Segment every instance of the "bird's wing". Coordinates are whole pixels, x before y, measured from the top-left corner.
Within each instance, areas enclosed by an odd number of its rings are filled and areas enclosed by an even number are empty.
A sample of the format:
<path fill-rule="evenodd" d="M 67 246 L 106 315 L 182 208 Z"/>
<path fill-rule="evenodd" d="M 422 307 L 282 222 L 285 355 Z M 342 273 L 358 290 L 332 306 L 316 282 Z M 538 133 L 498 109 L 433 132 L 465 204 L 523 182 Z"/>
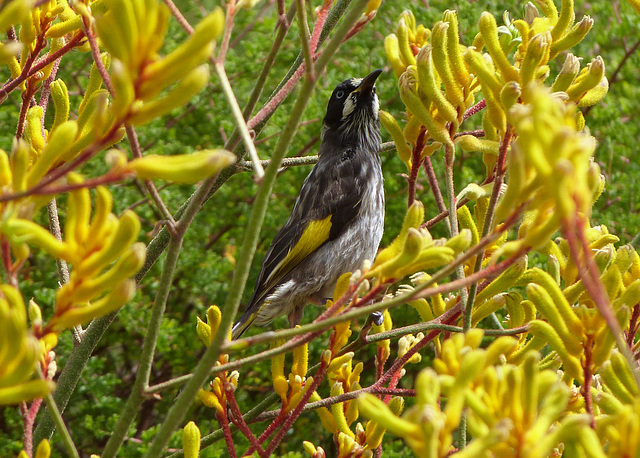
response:
<path fill-rule="evenodd" d="M 337 158 L 319 162 L 304 182 L 290 218 L 274 239 L 264 260 L 256 285 L 255 291 L 248 308 L 261 304 L 266 296 L 281 282 L 283 278 L 315 251 L 325 243 L 336 238 L 356 216 L 359 210 L 364 188 L 359 181 L 359 172 L 351 161 L 356 151 L 348 150 Z"/>

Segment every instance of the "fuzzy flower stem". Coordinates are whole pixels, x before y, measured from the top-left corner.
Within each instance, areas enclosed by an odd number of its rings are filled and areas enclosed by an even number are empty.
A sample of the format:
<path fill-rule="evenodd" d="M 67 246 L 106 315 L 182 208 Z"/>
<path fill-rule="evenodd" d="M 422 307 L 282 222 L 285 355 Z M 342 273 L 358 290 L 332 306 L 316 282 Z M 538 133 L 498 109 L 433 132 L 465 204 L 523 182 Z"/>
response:
<path fill-rule="evenodd" d="M 425 145 L 425 141 L 426 131 L 423 126 L 418 136 L 415 147 L 413 148 L 412 155 L 410 175 L 408 179 L 408 207 L 411 207 L 415 200 L 416 184 L 421 161 L 420 158 Z"/>
<path fill-rule="evenodd" d="M 223 435 L 230 458 L 236 458 L 237 456 L 235 449 L 235 445 L 232 437 L 229 422 L 227 416 L 225 412 L 215 415 L 221 426 L 223 433 Z"/>
<path fill-rule="evenodd" d="M 509 125 L 500 146 L 499 154 L 494 173 L 495 178 L 491 196 L 489 202 L 484 221 L 481 237 L 485 237 L 491 231 L 493 224 L 493 218 L 496 206 L 504 179 L 507 151 L 511 142 L 512 136 L 512 129 Z M 478 284 L 471 284 L 469 291 L 469 296 L 465 312 L 463 329 L 467 330 L 470 329 L 473 309 L 473 305 L 475 301 Z M 473 272 L 475 272 L 481 269 L 484 256 L 484 250 L 482 250 L 476 259 Z"/>
<path fill-rule="evenodd" d="M 445 204 L 439 185 L 438 181 L 433 168 L 430 157 L 426 156 L 423 162 L 423 166 L 425 170 L 428 181 L 438 209 L 440 212 L 440 214 L 444 214 L 448 215 L 448 211 Z M 450 221 L 444 215 L 443 217 L 447 231 L 450 231 Z"/>
<path fill-rule="evenodd" d="M 232 384 L 225 382 L 225 389 L 227 402 L 233 415 L 231 420 L 249 441 L 261 458 L 264 457 L 268 457 L 255 436 L 246 423 L 243 418 L 234 395 L 234 388 Z"/>
<path fill-rule="evenodd" d="M 172 0 L 162 0 L 169 9 L 171 13 L 176 20 L 190 36 L 193 32 L 193 28 L 182 14 L 175 4 Z"/>
<path fill-rule="evenodd" d="M 267 456 L 271 456 L 277 447 L 285 436 L 292 425 L 302 412 L 309 399 L 319 386 L 324 379 L 328 371 L 328 365 L 321 363 L 320 367 L 314 376 L 312 385 L 304 394 L 296 407 L 289 415 L 274 438 L 273 439 L 266 450 Z"/>
<path fill-rule="evenodd" d="M 591 418 L 591 428 L 595 430 L 596 428 L 595 419 L 593 409 L 593 402 L 591 393 L 592 377 L 593 377 L 592 370 L 592 355 L 594 343 L 593 336 L 589 335 L 584 348 L 584 361 L 583 366 L 584 384 L 581 388 L 581 393 L 585 402 L 585 409 Z"/>

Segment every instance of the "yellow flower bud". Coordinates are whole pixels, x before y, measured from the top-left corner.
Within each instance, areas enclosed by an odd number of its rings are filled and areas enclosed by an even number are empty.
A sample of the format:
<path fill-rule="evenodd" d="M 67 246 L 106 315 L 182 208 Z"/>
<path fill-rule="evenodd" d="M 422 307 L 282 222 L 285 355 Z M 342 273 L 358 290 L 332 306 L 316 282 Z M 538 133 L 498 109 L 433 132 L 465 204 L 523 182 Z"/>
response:
<path fill-rule="evenodd" d="M 571 53 L 568 53 L 562 68 L 555 80 L 552 86 L 552 91 L 556 92 L 561 91 L 566 91 L 576 78 L 580 71 L 580 62 L 578 58 Z"/>
<path fill-rule="evenodd" d="M 182 437 L 183 449 L 185 458 L 198 458 L 200 449 L 200 438 L 201 434 L 199 429 L 196 424 L 192 420 L 184 427 Z"/>
<path fill-rule="evenodd" d="M 401 160 L 410 168 L 410 165 L 412 157 L 412 152 L 404 137 L 402 130 L 393 116 L 389 113 L 383 110 L 379 110 L 379 117 L 382 124 L 392 137 L 396 146 L 396 149 Z"/>
<path fill-rule="evenodd" d="M 355 438 L 355 434 L 349 429 L 348 425 L 343 407 L 343 403 L 342 402 L 336 403 L 331 406 L 331 411 L 335 419 L 338 431 L 346 435 L 351 438 Z M 331 389 L 331 397 L 338 396 L 345 393 L 341 382 L 335 382 Z"/>
<path fill-rule="evenodd" d="M 129 162 L 127 168 L 136 174 L 140 179 L 162 179 L 182 183 L 193 183 L 215 174 L 235 162 L 235 155 L 225 150 L 206 150 L 186 155 L 167 156 L 149 155 Z"/>
<path fill-rule="evenodd" d="M 407 437 L 416 436 L 420 434 L 418 426 L 406 420 L 401 419 L 395 415 L 384 402 L 370 394 L 365 393 L 358 397 L 358 403 L 360 411 L 363 415 L 375 421 L 379 424 L 384 426 L 393 433 L 402 437 Z"/>
<path fill-rule="evenodd" d="M 126 210 L 119 219 L 117 226 L 103 245 L 102 249 L 89 255 L 77 268 L 78 275 L 92 275 L 99 269 L 110 263 L 123 253 L 137 238 L 140 228 L 140 223 L 136 214 L 130 210 Z"/>
<path fill-rule="evenodd" d="M 520 82 L 521 86 L 525 86 L 535 79 L 537 69 L 541 65 L 546 63 L 545 58 L 548 54 L 548 50 L 550 43 L 548 34 L 537 34 L 528 43 L 525 54 L 522 61 L 520 69 Z"/>
<path fill-rule="evenodd" d="M 224 412 L 224 410 L 218 399 L 214 393 L 200 389 L 197 394 L 198 399 L 207 407 L 216 409 L 217 412 L 220 413 Z"/>
<path fill-rule="evenodd" d="M 131 77 L 132 76 L 123 63 L 116 58 L 113 62 L 111 69 L 111 75 L 114 91 L 113 103 L 111 108 L 115 119 L 121 120 L 125 115 L 131 111 L 135 98 L 135 93 L 134 82 Z"/>
<path fill-rule="evenodd" d="M 497 25 L 494 17 L 491 13 L 483 12 L 479 22 L 479 28 L 486 47 L 501 75 L 505 82 L 519 80 L 517 71 L 510 63 L 500 45 L 498 35 Z"/>
<path fill-rule="evenodd" d="M 571 377 L 577 380 L 581 381 L 583 377 L 582 369 L 579 360 L 568 352 L 566 348 L 565 343 L 560 337 L 554 328 L 545 322 L 538 320 L 533 320 L 529 325 L 529 330 L 531 334 L 543 340 L 551 346 L 558 354 L 562 359 L 565 372 Z"/>
<path fill-rule="evenodd" d="M 68 90 L 66 85 L 62 79 L 57 79 L 51 83 L 51 96 L 53 100 L 55 111 L 54 121 L 50 130 L 49 141 L 50 141 L 52 135 L 59 126 L 68 120 L 69 108 L 70 100 L 69 102 Z"/>
<path fill-rule="evenodd" d="M 464 107 L 464 97 L 463 92 L 454 75 L 450 64 L 448 52 L 448 40 L 447 38 L 449 23 L 445 22 L 439 22 L 433 27 L 431 37 L 433 57 L 432 58 L 433 63 L 443 83 L 448 100 L 455 106 L 460 107 Z"/>
<path fill-rule="evenodd" d="M 49 323 L 54 330 L 59 331 L 87 322 L 96 317 L 105 315 L 119 308 L 131 299 L 135 293 L 135 280 L 125 280 L 120 283 L 110 292 L 102 298 L 84 306 L 78 306 L 67 309 L 60 315 L 56 315 Z"/>
<path fill-rule="evenodd" d="M 576 101 L 580 101 L 587 93 L 600 85 L 601 83 L 604 84 L 603 89 L 608 87 L 608 83 L 602 83 L 603 79 L 605 79 L 604 74 L 605 71 L 603 59 L 599 56 L 592 60 L 592 61 L 581 73 L 575 80 L 573 84 L 567 88 L 566 92 L 569 97 L 569 100 Z"/>
<path fill-rule="evenodd" d="M 6 152 L 2 149 L 0 149 L 0 186 L 4 187 L 10 185 L 12 181 L 12 173 L 9 158 Z"/>
<path fill-rule="evenodd" d="M 458 112 L 450 101 L 444 96 L 440 90 L 440 85 L 436 80 L 432 56 L 432 46 L 426 45 L 419 52 L 417 58 L 417 64 L 420 89 L 438 110 L 438 115 L 450 122 L 457 122 L 458 118 Z M 447 87 L 447 83 L 445 83 L 445 88 Z"/>
<path fill-rule="evenodd" d="M 405 24 L 404 18 L 401 18 L 396 31 L 398 40 L 400 55 L 403 65 L 405 68 L 410 65 L 415 65 L 416 60 L 410 45 L 409 28 Z"/>
<path fill-rule="evenodd" d="M 196 333 L 200 339 L 204 344 L 206 346 L 210 345 L 211 339 L 211 330 L 210 326 L 203 321 L 198 317 L 197 318 Z"/>
<path fill-rule="evenodd" d="M 68 261 L 75 260 L 75 253 L 70 253 L 67 245 L 60 241 L 44 228 L 33 222 L 26 220 L 15 218 L 9 218 L 2 223 L 2 233 L 8 235 L 12 243 L 26 242 L 31 245 L 36 246 L 44 250 L 55 258 L 64 259 Z"/>
<path fill-rule="evenodd" d="M 468 89 L 471 83 L 471 77 L 465 65 L 460 51 L 458 22 L 457 17 L 457 12 L 454 10 L 446 10 L 443 15 L 443 22 L 450 24 L 447 30 L 447 53 L 452 72 L 461 87 Z"/>
<path fill-rule="evenodd" d="M 418 228 L 424 219 L 424 206 L 421 202 L 416 200 L 408 209 L 404 219 L 402 228 L 399 234 L 389 246 L 381 251 L 376 258 L 375 265 L 379 265 L 392 259 L 398 255 L 404 245 L 410 228 Z"/>
<path fill-rule="evenodd" d="M 198 92 L 206 85 L 209 79 L 209 71 L 207 65 L 202 65 L 192 70 L 179 82 L 177 86 L 173 89 L 163 98 L 146 102 L 140 109 L 134 109 L 134 113 L 129 120 L 132 124 L 139 125 L 150 121 L 186 103 Z"/>
<path fill-rule="evenodd" d="M 559 52 L 572 48 L 583 40 L 592 27 L 594 22 L 593 19 L 588 16 L 584 16 L 582 20 L 576 24 L 561 38 L 552 42 L 551 49 L 550 58 L 554 58 Z"/>
<path fill-rule="evenodd" d="M 213 40 L 221 33 L 224 26 L 224 14 L 220 8 L 216 9 L 199 22 L 191 36 L 170 54 L 146 67 L 142 76 L 143 80 L 138 92 L 141 100 L 148 100 L 154 97 L 170 84 L 182 78 L 185 73 L 190 71 L 210 57 L 214 48 Z"/>
<path fill-rule="evenodd" d="M 472 135 L 463 135 L 455 139 L 454 143 L 460 147 L 464 152 L 480 152 L 484 154 L 491 154 L 497 156 L 499 152 L 499 142 L 490 140 L 482 139 Z"/>
<path fill-rule="evenodd" d="M 293 354 L 292 373 L 303 378 L 306 376 L 308 368 L 308 343 L 303 344 L 293 349 Z"/>
<path fill-rule="evenodd" d="M 399 43 L 398 38 L 395 34 L 390 34 L 385 38 L 384 43 L 384 48 L 387 59 L 394 71 L 397 78 L 406 70 L 406 65 L 402 61 L 400 53 Z"/>
<path fill-rule="evenodd" d="M 32 166 L 27 175 L 27 187 L 32 187 L 40 181 L 61 156 L 65 154 L 72 145 L 78 132 L 78 127 L 76 121 L 66 121 L 58 125 L 56 129 L 51 132 L 47 144 L 41 154 L 35 161 Z"/>
<path fill-rule="evenodd" d="M 436 122 L 418 95 L 417 90 L 417 73 L 412 66 L 406 72 L 401 75 L 399 82 L 400 96 L 410 112 L 426 127 L 429 135 L 437 141 L 444 143 L 453 148 L 453 144 L 449 133 L 445 126 Z"/>
<path fill-rule="evenodd" d="M 562 37 L 567 28 L 573 24 L 575 20 L 575 16 L 573 0 L 563 0 L 561 7 L 560 14 L 551 31 L 551 35 L 554 42 L 555 41 Z"/>

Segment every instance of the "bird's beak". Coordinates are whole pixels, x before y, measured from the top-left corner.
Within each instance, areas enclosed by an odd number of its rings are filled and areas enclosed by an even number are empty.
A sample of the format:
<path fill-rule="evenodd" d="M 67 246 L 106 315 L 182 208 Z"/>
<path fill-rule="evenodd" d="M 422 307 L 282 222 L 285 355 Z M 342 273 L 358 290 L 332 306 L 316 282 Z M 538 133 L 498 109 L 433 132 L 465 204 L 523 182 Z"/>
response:
<path fill-rule="evenodd" d="M 359 86 L 353 92 L 360 94 L 369 94 L 372 92 L 375 85 L 375 81 L 382 72 L 381 68 L 372 72 L 364 78 Z"/>

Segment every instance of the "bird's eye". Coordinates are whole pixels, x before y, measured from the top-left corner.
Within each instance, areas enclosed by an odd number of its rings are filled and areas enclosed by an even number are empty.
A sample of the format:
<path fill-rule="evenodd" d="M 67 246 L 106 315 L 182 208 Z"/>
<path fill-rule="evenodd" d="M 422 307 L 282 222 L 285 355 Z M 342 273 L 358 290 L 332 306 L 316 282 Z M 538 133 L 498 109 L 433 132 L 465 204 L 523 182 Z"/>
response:
<path fill-rule="evenodd" d="M 344 92 L 340 90 L 336 93 L 336 97 L 339 99 L 343 98 L 344 94 Z"/>

